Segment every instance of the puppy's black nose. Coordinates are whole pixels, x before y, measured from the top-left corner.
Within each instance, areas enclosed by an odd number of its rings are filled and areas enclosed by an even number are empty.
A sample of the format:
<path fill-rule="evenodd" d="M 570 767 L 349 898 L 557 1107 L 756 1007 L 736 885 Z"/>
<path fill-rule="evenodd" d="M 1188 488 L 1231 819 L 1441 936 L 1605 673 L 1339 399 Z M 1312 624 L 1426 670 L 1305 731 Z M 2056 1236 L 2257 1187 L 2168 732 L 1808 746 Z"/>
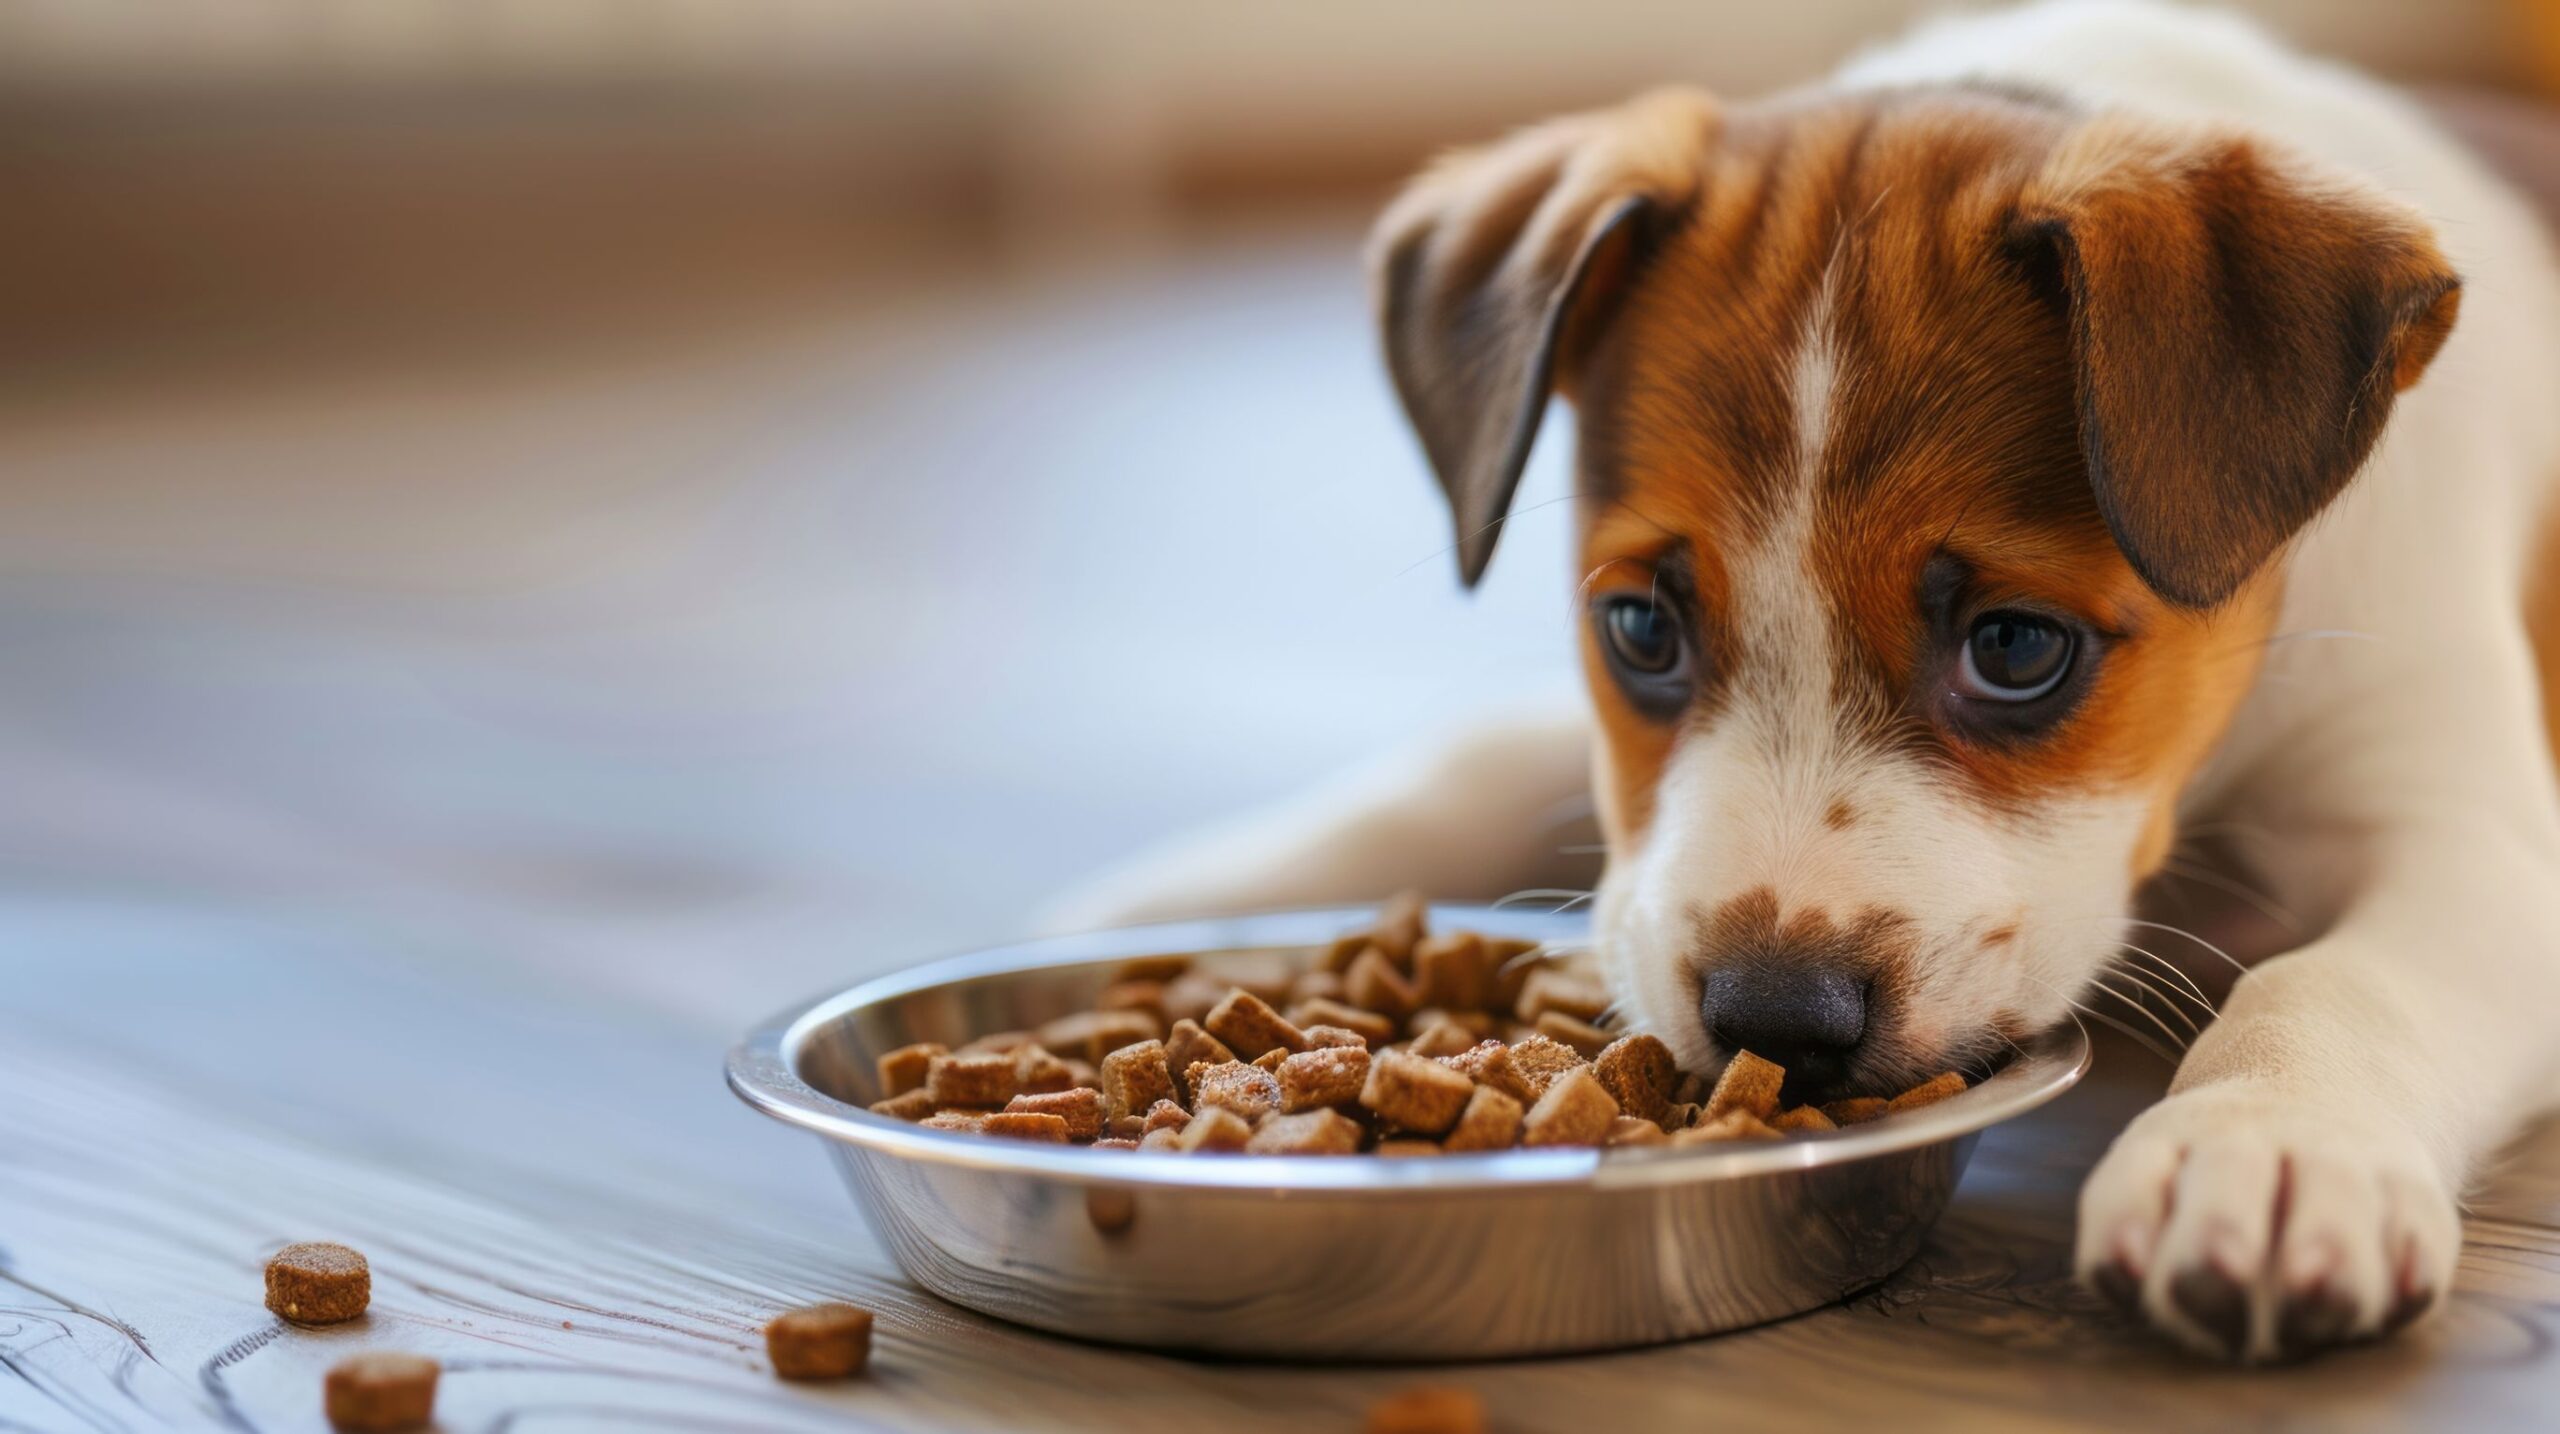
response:
<path fill-rule="evenodd" d="M 1846 1071 L 1849 1055 L 1864 1033 L 1866 1021 L 1865 982 L 1843 972 L 1817 967 L 1796 968 L 1752 964 L 1712 971 L 1705 980 L 1700 1006 L 1707 1032 L 1728 1051 L 1746 1050 L 1788 1068 L 1791 1085 L 1815 1086 L 1837 1081 Z"/>

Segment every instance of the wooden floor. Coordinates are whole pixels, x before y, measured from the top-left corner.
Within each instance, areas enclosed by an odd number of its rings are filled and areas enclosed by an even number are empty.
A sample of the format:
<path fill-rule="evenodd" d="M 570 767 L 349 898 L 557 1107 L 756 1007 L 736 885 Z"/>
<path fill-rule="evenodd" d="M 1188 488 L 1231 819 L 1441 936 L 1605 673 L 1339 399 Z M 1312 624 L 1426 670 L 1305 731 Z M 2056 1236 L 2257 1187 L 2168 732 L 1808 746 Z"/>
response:
<path fill-rule="evenodd" d="M 2411 1338 L 2289 1370 L 2243 1374 L 2186 1363 L 2104 1311 L 2065 1278 L 2073 1189 L 2113 1131 L 2166 1077 L 2148 1054 L 2110 1039 L 2084 1089 L 1986 1141 L 1949 1217 L 1911 1268 L 1857 1303 L 1722 1339 L 1619 1356 L 1429 1371 L 1218 1365 L 1075 1345 L 992 1324 L 916 1293 L 885 1260 L 811 1141 L 753 1116 L 722 1089 L 720 1055 L 745 1024 L 807 991 L 1020 930 L 1042 897 L 1131 846 L 1502 698 L 1569 680 L 1553 449 L 1484 594 L 1454 596 L 1439 515 L 1370 358 L 1348 225 L 1119 270 L 970 284 L 554 373 L 478 367 L 434 384 L 343 375 L 0 400 L 0 794 L 0 1430 L 317 1429 L 320 1371 L 352 1348 L 414 1348 L 446 1362 L 443 1429 L 1348 1430 L 1369 1398 L 1419 1377 L 1480 1389 L 1506 1429 L 2534 1429 L 2560 1416 L 2560 1134 L 2532 1140 L 2478 1198 L 2451 1312 Z M 779 1385 L 763 1370 L 755 1330 L 776 1308 L 841 1297 L 882 1312 L 874 1377 L 836 1390 Z M 350 1328 L 287 1330 L 260 1307 L 259 1264 L 278 1244 L 346 1239 L 374 1261 L 375 1311 Z"/>

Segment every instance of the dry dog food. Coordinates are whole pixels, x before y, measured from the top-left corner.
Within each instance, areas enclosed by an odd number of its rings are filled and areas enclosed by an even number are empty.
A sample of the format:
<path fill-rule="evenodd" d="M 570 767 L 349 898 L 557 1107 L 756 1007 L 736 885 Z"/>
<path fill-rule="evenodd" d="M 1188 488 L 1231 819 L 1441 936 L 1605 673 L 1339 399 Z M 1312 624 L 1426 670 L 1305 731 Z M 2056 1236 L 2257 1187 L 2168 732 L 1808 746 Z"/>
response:
<path fill-rule="evenodd" d="M 324 1412 L 335 1429 L 372 1434 L 419 1429 L 430 1423 L 440 1368 L 436 1361 L 418 1355 L 390 1352 L 373 1352 L 354 1355 L 329 1368 L 324 1380 Z"/>
<path fill-rule="evenodd" d="M 1531 1147 L 1608 1148 L 1771 1140 L 1834 1130 L 1934 1103 L 1967 1089 L 1963 1075 L 1949 1071 L 1903 1093 L 1785 1107 L 1786 1070 L 1747 1051 L 1736 1055 L 1712 1083 L 1681 1071 L 1670 1048 L 1653 1035 L 1608 1030 L 1608 992 L 1592 977 L 1542 961 L 1536 944 L 1462 931 L 1430 933 L 1420 898 L 1407 894 L 1387 903 L 1373 928 L 1334 941 L 1300 971 L 1272 963 L 1219 980 L 1172 956 L 1123 964 L 1092 1010 L 947 1047 L 917 1043 L 880 1057 L 877 1113 L 943 1130 L 1138 1151 L 1412 1156 Z"/>
<path fill-rule="evenodd" d="M 1404 1390 L 1373 1403 L 1365 1421 L 1366 1434 L 1483 1434 L 1487 1427 L 1485 1410 L 1481 1398 L 1468 1391 L 1447 1387 L 1423 1386 Z"/>
<path fill-rule="evenodd" d="M 345 1245 L 325 1242 L 306 1242 L 284 1246 L 265 1266 L 265 1304 L 275 1315 L 302 1324 L 329 1324 L 353 1319 L 365 1312 L 370 1298 L 370 1268 L 363 1254 Z"/>
<path fill-rule="evenodd" d="M 873 1322 L 872 1313 L 849 1304 L 829 1302 L 790 1310 L 773 1318 L 765 1328 L 767 1352 L 775 1374 L 785 1379 L 806 1380 L 842 1378 L 863 1371 L 869 1359 Z"/>

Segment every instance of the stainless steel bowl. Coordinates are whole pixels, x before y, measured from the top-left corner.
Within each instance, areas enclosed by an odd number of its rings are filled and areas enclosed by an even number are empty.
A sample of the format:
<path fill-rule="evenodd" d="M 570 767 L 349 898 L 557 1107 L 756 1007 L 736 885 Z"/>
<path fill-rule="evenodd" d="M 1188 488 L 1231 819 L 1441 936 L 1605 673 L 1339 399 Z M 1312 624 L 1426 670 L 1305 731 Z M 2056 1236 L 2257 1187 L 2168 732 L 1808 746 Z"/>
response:
<path fill-rule="evenodd" d="M 1002 947 L 878 978 L 756 1029 L 728 1058 L 729 1083 L 751 1106 L 820 1136 L 904 1272 L 940 1297 L 1003 1319 L 1089 1340 L 1251 1357 L 1344 1360 L 1452 1360 L 1587 1351 L 1688 1338 L 1778 1318 L 1854 1294 L 1906 1263 L 1949 1200 L 1981 1130 L 2059 1095 L 2087 1069 L 2089 1044 L 2076 1024 L 2046 1035 L 1977 1089 L 1932 1107 L 1840 1132 L 1767 1143 L 1675 1149 L 1539 1150 L 1430 1158 L 1198 1156 L 1084 1150 L 934 1131 L 870 1114 L 877 1054 L 920 1040 L 955 1044 L 981 1033 L 1029 1026 L 1088 1004 L 1117 960 L 1192 952 L 1205 970 L 1235 969 L 1366 926 L 1370 911 L 1288 913 L 1127 929 Z M 1441 906 L 1433 923 L 1559 942 L 1580 936 L 1580 921 L 1542 913 Z"/>

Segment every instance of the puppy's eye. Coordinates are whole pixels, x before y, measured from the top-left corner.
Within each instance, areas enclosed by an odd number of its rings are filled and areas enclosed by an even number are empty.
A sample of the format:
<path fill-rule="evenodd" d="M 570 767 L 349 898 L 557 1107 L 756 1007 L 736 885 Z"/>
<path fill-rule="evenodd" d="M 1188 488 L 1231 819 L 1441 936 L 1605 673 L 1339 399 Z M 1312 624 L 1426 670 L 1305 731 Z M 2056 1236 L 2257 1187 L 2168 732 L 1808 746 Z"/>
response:
<path fill-rule="evenodd" d="M 1614 663 L 1626 672 L 1647 677 L 1658 677 L 1673 673 L 1679 666 L 1685 649 L 1677 617 L 1667 608 L 1645 597 L 1621 596 L 1603 600 L 1600 616 L 1603 634 Z"/>
<path fill-rule="evenodd" d="M 2028 614 L 2006 610 L 1987 613 L 1974 621 L 1963 648 L 1958 684 L 1965 695 L 1989 701 L 2020 703 L 2032 701 L 2055 691 L 2070 670 L 2076 645 L 2072 632 L 2050 621 Z"/>

